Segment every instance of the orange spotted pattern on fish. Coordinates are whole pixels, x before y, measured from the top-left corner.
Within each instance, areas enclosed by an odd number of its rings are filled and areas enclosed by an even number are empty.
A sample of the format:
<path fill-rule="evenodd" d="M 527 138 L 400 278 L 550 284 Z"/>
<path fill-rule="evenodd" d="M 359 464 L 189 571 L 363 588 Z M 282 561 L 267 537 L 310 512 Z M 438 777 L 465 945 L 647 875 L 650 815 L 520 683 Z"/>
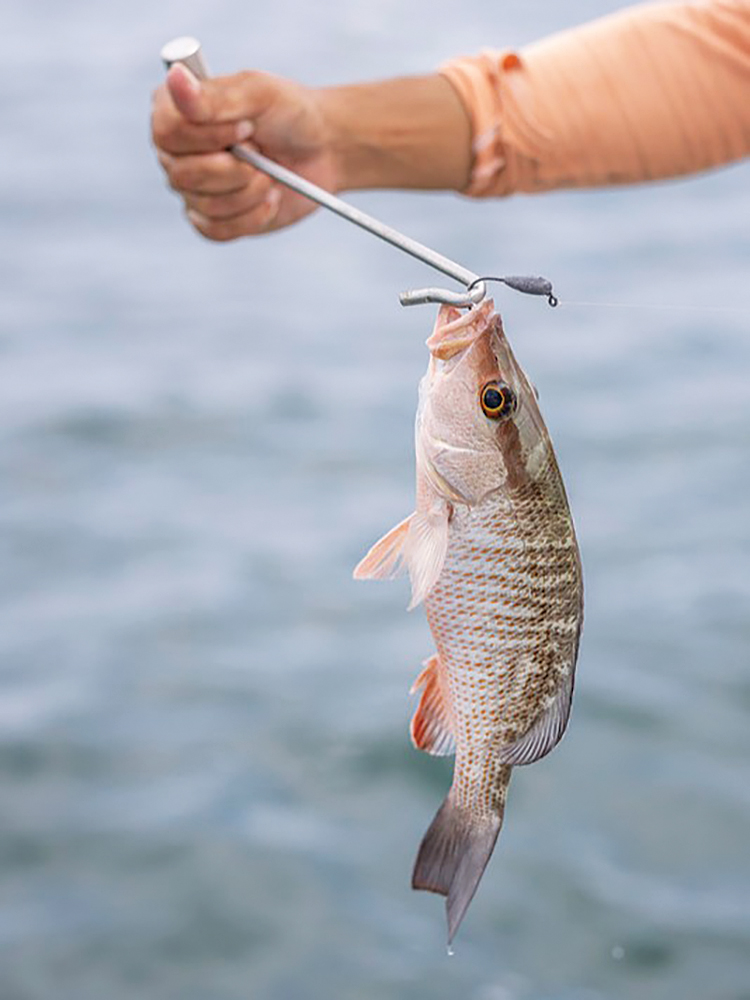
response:
<path fill-rule="evenodd" d="M 581 564 L 572 519 L 552 445 L 538 406 L 535 391 L 515 359 L 491 300 L 465 313 L 443 305 L 428 343 L 431 361 L 421 384 L 416 426 L 417 494 L 416 511 L 377 542 L 355 570 L 355 578 L 392 578 L 404 567 L 410 572 L 413 606 L 423 602 L 436 648 L 411 688 L 421 696 L 410 728 L 414 745 L 434 755 L 456 754 L 452 786 L 420 845 L 411 884 L 446 896 L 449 943 L 454 936 L 479 883 L 501 828 L 511 768 L 541 759 L 558 743 L 568 724 L 583 611 Z"/>

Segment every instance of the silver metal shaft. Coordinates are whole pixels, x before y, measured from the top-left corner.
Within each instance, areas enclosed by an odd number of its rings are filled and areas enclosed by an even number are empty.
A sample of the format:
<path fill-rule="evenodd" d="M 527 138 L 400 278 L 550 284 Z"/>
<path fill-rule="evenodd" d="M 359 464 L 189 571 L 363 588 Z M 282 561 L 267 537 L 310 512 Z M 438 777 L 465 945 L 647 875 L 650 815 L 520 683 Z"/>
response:
<path fill-rule="evenodd" d="M 341 199 L 247 146 L 235 145 L 230 148 L 233 155 L 293 190 L 466 286 L 467 292 L 459 293 L 437 288 L 430 288 L 401 293 L 400 300 L 403 305 L 439 302 L 465 307 L 477 304 L 486 296 L 486 286 L 476 274 L 345 202 Z M 161 57 L 167 67 L 179 62 L 183 64 L 200 79 L 208 79 L 208 68 L 202 54 L 200 43 L 195 38 L 183 37 L 167 43 L 161 51 Z"/>

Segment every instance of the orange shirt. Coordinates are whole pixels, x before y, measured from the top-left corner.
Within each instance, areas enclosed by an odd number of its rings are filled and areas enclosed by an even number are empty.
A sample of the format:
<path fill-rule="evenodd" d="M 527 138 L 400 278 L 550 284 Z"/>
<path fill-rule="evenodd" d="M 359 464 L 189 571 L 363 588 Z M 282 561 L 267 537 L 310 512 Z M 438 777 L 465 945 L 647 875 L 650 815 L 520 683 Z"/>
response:
<path fill-rule="evenodd" d="M 472 121 L 474 163 L 467 193 L 479 197 L 570 187 L 586 187 L 632 183 L 692 173 L 736 160 L 750 154 L 750 0 L 703 0 L 699 2 L 662 3 L 637 6 L 535 43 L 517 52 L 488 50 L 476 56 L 454 59 L 440 68 L 458 92 Z"/>

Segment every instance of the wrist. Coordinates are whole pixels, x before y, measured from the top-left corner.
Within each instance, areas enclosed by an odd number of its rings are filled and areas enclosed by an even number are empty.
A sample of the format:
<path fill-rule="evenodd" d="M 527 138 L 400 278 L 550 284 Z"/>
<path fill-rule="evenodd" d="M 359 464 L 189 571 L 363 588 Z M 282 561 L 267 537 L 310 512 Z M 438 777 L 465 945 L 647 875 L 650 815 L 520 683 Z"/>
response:
<path fill-rule="evenodd" d="M 471 166 L 471 128 L 469 118 L 457 93 L 446 79 L 437 75 L 321 89 L 314 92 L 324 123 L 324 144 L 333 161 L 337 191 L 371 188 L 433 189 L 463 189 L 468 183 Z"/>

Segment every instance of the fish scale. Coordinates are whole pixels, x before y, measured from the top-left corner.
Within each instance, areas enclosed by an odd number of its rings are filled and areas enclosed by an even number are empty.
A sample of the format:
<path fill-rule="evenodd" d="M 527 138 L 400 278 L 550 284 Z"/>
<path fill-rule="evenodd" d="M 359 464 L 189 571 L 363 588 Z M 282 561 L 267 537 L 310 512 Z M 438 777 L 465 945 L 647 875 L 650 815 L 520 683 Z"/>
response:
<path fill-rule="evenodd" d="M 552 691 L 570 663 L 571 622 L 578 628 L 577 600 L 559 600 L 560 583 L 567 584 L 577 573 L 577 549 L 573 532 L 566 532 L 558 545 L 525 543 L 521 519 L 497 516 L 490 502 L 482 509 L 457 512 L 444 568 L 437 585 L 425 601 L 425 610 L 451 690 L 455 718 L 457 755 L 454 785 L 463 786 L 462 753 L 465 747 L 481 747 L 490 740 L 510 742 L 528 728 L 538 711 L 539 699 Z M 511 698 L 511 692 L 535 679 L 536 697 Z M 534 506 L 526 528 L 533 532 Z M 552 475 L 549 487 L 554 492 L 556 484 Z M 481 781 L 492 780 L 490 769 Z"/>
<path fill-rule="evenodd" d="M 515 359 L 491 301 L 465 314 L 444 305 L 429 340 L 430 364 L 420 387 L 416 432 L 417 478 L 416 511 L 377 542 L 354 571 L 357 578 L 391 578 L 404 566 L 412 578 L 412 607 L 423 601 L 437 652 L 427 660 L 411 691 L 421 694 L 411 725 L 412 742 L 435 756 L 456 753 L 452 787 L 421 842 L 411 885 L 446 896 L 449 943 L 457 931 L 492 852 L 503 820 L 512 767 L 540 760 L 557 744 L 567 727 L 583 611 L 580 557 L 564 486 L 533 387 Z"/>

